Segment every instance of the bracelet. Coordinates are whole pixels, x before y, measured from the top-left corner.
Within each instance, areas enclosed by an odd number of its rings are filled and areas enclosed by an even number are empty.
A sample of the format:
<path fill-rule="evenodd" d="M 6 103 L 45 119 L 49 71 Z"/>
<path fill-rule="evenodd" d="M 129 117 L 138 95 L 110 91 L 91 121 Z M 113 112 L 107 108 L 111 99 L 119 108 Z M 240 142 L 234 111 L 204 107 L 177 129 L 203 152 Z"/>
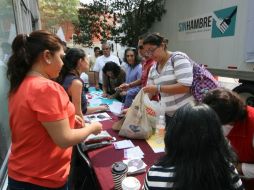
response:
<path fill-rule="evenodd" d="M 131 83 L 127 84 L 129 85 L 129 88 L 131 88 Z"/>
<path fill-rule="evenodd" d="M 157 92 L 160 93 L 161 91 L 161 85 L 157 85 Z"/>

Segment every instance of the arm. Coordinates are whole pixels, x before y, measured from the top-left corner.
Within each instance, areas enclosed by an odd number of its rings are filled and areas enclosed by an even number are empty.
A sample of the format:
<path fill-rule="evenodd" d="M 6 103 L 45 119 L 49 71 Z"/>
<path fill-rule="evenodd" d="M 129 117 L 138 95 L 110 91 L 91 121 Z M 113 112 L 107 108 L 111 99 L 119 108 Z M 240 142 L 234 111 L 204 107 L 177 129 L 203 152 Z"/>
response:
<path fill-rule="evenodd" d="M 99 72 L 95 72 L 95 85 L 96 89 L 99 89 Z"/>
<path fill-rule="evenodd" d="M 162 85 L 161 84 L 160 89 L 158 85 L 148 85 L 144 87 L 143 88 L 144 92 L 147 93 L 154 95 L 157 93 L 162 92 L 162 93 L 175 94 L 179 94 L 186 93 L 190 92 L 190 88 L 189 86 L 185 86 L 179 83 L 175 83 L 177 84 L 167 85 Z"/>
<path fill-rule="evenodd" d="M 102 129 L 102 124 L 98 122 L 95 122 L 91 124 L 87 124 L 86 127 L 77 129 L 71 129 L 69 125 L 69 121 L 66 117 L 66 119 L 64 119 L 52 122 L 43 122 L 42 124 L 45 128 L 55 144 L 62 148 L 67 148 L 71 146 L 75 145 L 79 143 L 86 138 L 91 134 L 98 134 Z"/>
<path fill-rule="evenodd" d="M 93 107 L 88 107 L 87 110 L 86 114 L 90 114 L 101 111 L 107 111 L 108 109 L 109 108 L 105 105 L 101 105 L 103 106 Z"/>
<path fill-rule="evenodd" d="M 103 87 L 102 85 L 103 89 L 103 95 L 101 96 L 106 97 L 108 96 L 107 92 L 108 82 L 108 78 L 103 72 Z"/>
<path fill-rule="evenodd" d="M 134 87 L 142 85 L 141 84 L 141 79 L 137 79 L 137 80 L 130 83 L 129 82 L 129 87 L 131 88 Z"/>
<path fill-rule="evenodd" d="M 72 83 L 69 88 L 68 91 L 69 96 L 71 96 L 72 100 L 73 105 L 74 103 L 76 115 L 79 115 L 82 119 L 83 117 L 83 116 L 81 104 L 81 95 L 83 87 L 83 86 L 82 82 L 77 79 L 76 79 L 72 81 Z"/>
<path fill-rule="evenodd" d="M 136 74 L 135 74 L 136 76 L 136 80 L 133 80 L 133 81 L 129 83 L 124 85 L 123 87 L 126 88 L 127 91 L 128 89 L 140 86 L 142 82 L 141 83 L 142 70 L 142 66 L 140 64 L 135 67 L 136 72 L 135 70 Z"/>
<path fill-rule="evenodd" d="M 138 86 L 142 85 L 141 84 L 141 79 L 138 79 L 130 83 L 124 83 L 119 86 L 120 89 L 125 91 L 129 89 L 130 88 Z"/>
<path fill-rule="evenodd" d="M 236 167 L 238 171 L 241 175 L 243 175 L 248 178 L 252 178 L 253 180 L 254 176 L 254 164 L 252 163 L 238 163 L 238 165 Z M 254 138 L 253 136 L 252 145 L 252 146 L 254 150 Z"/>
<path fill-rule="evenodd" d="M 98 57 L 95 62 L 95 64 L 93 70 L 95 73 L 94 72 L 95 80 L 95 85 L 96 89 L 99 89 L 99 73 L 100 69 L 99 64 L 100 66 L 99 61 L 100 63 L 100 57 Z"/>
<path fill-rule="evenodd" d="M 148 93 L 152 93 L 155 94 L 159 92 L 171 94 L 175 95 L 176 94 L 190 93 L 190 88 L 192 84 L 193 78 L 193 67 L 189 60 L 185 58 L 181 57 L 176 57 L 174 63 L 174 74 L 177 82 L 175 83 L 177 84 L 167 85 L 163 85 L 157 86 L 159 85 L 153 85 L 149 86 L 149 84 L 151 84 L 149 77 L 148 78 L 147 86 L 145 88 L 144 86 L 144 91 Z M 150 75 L 151 71 L 149 74 Z"/>
<path fill-rule="evenodd" d="M 117 98 L 115 97 L 120 96 L 121 92 L 123 89 L 122 90 L 121 85 L 123 85 L 125 83 L 126 79 L 126 74 L 124 70 L 122 68 L 116 79 L 116 83 L 112 86 L 115 86 L 115 93 L 109 96 L 111 97 L 108 98 Z"/>

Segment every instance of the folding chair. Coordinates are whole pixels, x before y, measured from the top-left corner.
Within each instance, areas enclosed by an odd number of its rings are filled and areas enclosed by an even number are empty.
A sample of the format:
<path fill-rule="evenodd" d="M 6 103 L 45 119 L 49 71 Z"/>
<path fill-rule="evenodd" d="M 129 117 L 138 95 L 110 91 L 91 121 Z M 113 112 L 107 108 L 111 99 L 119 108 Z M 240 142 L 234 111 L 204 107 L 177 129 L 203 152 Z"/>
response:
<path fill-rule="evenodd" d="M 74 189 L 77 190 L 95 190 L 99 189 L 97 180 L 96 175 L 89 159 L 82 149 L 82 145 L 81 144 L 77 144 L 79 145 L 76 145 L 77 151 L 77 156 L 78 166 L 76 171 L 78 171 L 74 174 L 73 178 L 77 177 L 78 179 L 75 180 Z"/>

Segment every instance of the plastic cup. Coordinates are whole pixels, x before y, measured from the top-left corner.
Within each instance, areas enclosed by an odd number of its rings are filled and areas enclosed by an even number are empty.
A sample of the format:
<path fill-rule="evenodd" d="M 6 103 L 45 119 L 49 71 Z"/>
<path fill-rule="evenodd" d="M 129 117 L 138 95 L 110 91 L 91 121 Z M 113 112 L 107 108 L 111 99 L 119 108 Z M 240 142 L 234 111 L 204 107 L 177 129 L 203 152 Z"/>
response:
<path fill-rule="evenodd" d="M 124 180 L 125 177 L 126 179 L 128 168 L 128 166 L 122 162 L 115 162 L 112 166 L 112 174 L 115 187 L 114 186 L 115 190 L 122 190 L 122 189 L 121 185 L 123 180 Z"/>
<path fill-rule="evenodd" d="M 141 185 L 138 179 L 134 177 L 126 177 L 122 182 L 122 190 L 139 190 L 141 186 Z"/>

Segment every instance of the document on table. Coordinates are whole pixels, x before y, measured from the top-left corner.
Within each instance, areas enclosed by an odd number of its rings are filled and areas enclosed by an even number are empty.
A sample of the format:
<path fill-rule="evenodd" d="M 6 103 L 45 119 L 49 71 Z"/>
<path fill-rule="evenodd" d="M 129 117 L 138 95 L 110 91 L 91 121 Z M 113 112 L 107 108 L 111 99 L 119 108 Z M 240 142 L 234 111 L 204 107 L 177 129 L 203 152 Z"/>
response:
<path fill-rule="evenodd" d="M 117 149 L 121 149 L 130 148 L 134 147 L 134 145 L 131 140 L 120 140 L 122 141 L 118 141 L 114 143 L 113 144 L 116 150 Z"/>
<path fill-rule="evenodd" d="M 100 99 L 90 99 L 89 102 L 91 105 L 98 105 L 102 104 L 102 100 Z"/>
<path fill-rule="evenodd" d="M 110 106 L 109 104 L 109 108 L 112 113 L 116 115 L 120 115 L 122 111 L 122 106 L 124 105 L 120 102 L 118 102 L 114 101 Z"/>
<path fill-rule="evenodd" d="M 88 122 L 92 122 L 101 121 L 113 119 L 105 112 L 103 112 L 101 113 L 93 114 L 89 115 L 85 115 L 84 118 L 84 120 Z"/>
<path fill-rule="evenodd" d="M 144 157 L 144 153 L 143 152 L 140 148 L 141 147 L 137 146 L 132 148 L 126 149 L 124 149 L 124 158 L 127 159 L 139 158 L 143 158 Z"/>
<path fill-rule="evenodd" d="M 147 142 L 154 152 L 155 153 L 165 152 L 165 146 L 164 141 L 160 141 L 160 142 L 157 140 L 155 135 L 153 135 L 147 140 L 146 140 Z"/>

